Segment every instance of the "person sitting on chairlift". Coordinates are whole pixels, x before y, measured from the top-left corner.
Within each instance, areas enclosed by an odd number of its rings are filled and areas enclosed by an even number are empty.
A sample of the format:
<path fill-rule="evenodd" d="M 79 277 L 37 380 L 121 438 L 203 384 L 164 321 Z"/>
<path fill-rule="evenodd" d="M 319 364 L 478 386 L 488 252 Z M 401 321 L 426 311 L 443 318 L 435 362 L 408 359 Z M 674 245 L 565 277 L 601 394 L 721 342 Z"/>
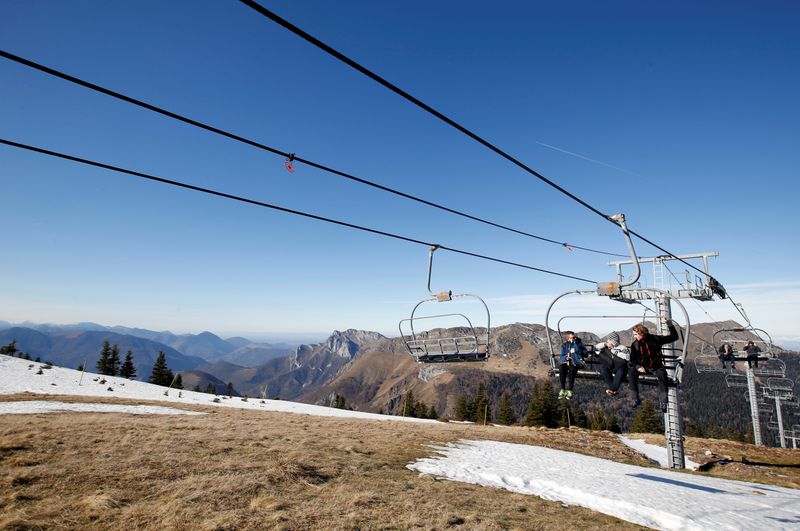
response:
<path fill-rule="evenodd" d="M 565 341 L 562 346 L 560 358 L 559 373 L 561 389 L 557 398 L 570 400 L 573 395 L 573 390 L 575 378 L 578 370 L 584 363 L 582 358 L 587 354 L 587 350 L 580 339 L 571 331 L 566 331 L 564 334 Z"/>
<path fill-rule="evenodd" d="M 762 351 L 759 346 L 755 345 L 754 341 L 750 340 L 747 344 L 744 349 L 747 355 L 747 360 L 749 368 L 758 368 L 758 359 L 759 355 Z"/>
<path fill-rule="evenodd" d="M 658 379 L 658 389 L 659 407 L 662 412 L 667 412 L 667 399 L 668 377 L 663 363 L 662 346 L 676 341 L 679 336 L 673 320 L 669 320 L 667 324 L 670 333 L 666 335 L 656 335 L 650 334 L 646 326 L 638 324 L 633 327 L 634 341 L 630 347 L 629 378 L 633 408 L 641 404 L 638 387 L 638 379 L 641 374 L 653 374 Z"/>
<path fill-rule="evenodd" d="M 627 370 L 628 362 L 625 352 L 627 348 L 619 345 L 620 340 L 618 333 L 612 333 L 605 341 L 596 345 L 597 356 L 600 363 L 599 370 L 600 374 L 607 386 L 606 392 L 609 396 L 613 396 L 617 395 L 623 378 Z"/>
<path fill-rule="evenodd" d="M 732 369 L 735 369 L 735 358 L 734 356 L 735 352 L 732 347 L 729 343 L 725 343 L 719 347 L 719 357 L 721 361 L 723 369 L 726 369 L 726 361 L 730 361 Z"/>

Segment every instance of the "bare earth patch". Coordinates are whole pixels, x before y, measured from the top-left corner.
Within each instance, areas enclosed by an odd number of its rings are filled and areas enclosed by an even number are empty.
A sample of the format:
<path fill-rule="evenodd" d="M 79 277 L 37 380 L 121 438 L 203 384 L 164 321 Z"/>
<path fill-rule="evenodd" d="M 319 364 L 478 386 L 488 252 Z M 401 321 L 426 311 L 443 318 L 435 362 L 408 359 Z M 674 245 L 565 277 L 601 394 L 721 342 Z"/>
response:
<path fill-rule="evenodd" d="M 637 527 L 589 510 L 504 491 L 421 476 L 405 468 L 407 464 L 430 453 L 428 446 L 465 439 L 489 439 L 545 446 L 645 466 L 648 461 L 620 443 L 614 434 L 581 430 L 553 430 L 519 427 L 504 428 L 444 423 L 430 425 L 343 419 L 206 407 L 184 407 L 208 413 L 202 416 L 129 415 L 114 413 L 70 413 L 0 416 L 0 529 L 107 529 L 111 528 L 180 529 L 565 529 L 616 529 Z M 795 468 L 776 468 L 780 477 L 771 477 L 773 468 L 748 466 L 752 470 L 745 479 L 797 487 L 798 476 Z M 791 460 L 791 451 L 770 450 L 769 456 L 752 446 L 730 443 L 742 455 Z M 35 399 L 89 402 L 98 400 L 54 396 Z M 731 477 L 730 468 L 713 467 L 710 474 Z M 18 395 L 1 397 L 2 402 L 34 397 Z M 698 452 L 715 442 L 697 440 Z M 137 402 L 104 400 L 109 403 Z"/>

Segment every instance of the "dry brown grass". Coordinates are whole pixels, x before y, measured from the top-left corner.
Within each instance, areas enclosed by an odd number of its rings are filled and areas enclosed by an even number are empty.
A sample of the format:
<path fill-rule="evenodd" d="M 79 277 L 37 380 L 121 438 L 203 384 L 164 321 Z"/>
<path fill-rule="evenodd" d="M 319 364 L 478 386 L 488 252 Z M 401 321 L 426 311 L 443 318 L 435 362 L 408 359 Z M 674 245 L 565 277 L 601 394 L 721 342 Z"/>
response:
<path fill-rule="evenodd" d="M 209 414 L 202 416 L 173 416 L 71 413 L 0 416 L 0 528 L 11 529 L 409 529 L 557 529 L 634 528 L 630 524 L 589 510 L 495 489 L 438 480 L 405 469 L 407 464 L 429 453 L 428 444 L 482 438 L 541 445 L 643 465 L 645 460 L 618 442 L 612 434 L 582 431 L 487 427 L 450 424 L 421 425 L 384 421 L 363 421 L 205 407 L 194 407 Z M 97 401 L 62 396 L 63 401 Z M 3 401 L 32 397 L 2 397 Z M 35 397 L 53 401 L 60 397 Z"/>

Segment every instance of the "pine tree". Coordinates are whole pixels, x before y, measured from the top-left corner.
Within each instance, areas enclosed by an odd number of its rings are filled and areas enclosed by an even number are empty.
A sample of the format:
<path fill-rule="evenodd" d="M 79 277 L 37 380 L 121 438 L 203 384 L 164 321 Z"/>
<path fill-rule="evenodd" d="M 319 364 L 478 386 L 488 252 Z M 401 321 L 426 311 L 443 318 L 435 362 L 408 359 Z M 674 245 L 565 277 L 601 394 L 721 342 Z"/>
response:
<path fill-rule="evenodd" d="M 198 384 L 200 383 L 196 384 L 192 390 L 192 391 L 197 392 L 201 392 L 200 385 Z"/>
<path fill-rule="evenodd" d="M 233 386 L 232 382 L 228 382 L 226 388 L 226 392 L 229 398 L 232 397 L 233 390 Z"/>
<path fill-rule="evenodd" d="M 517 421 L 511 402 L 510 392 L 506 388 L 501 398 L 497 420 L 502 425 L 512 425 Z"/>
<path fill-rule="evenodd" d="M 136 371 L 135 367 L 133 363 L 133 358 L 132 351 L 128 350 L 126 354 L 125 360 L 120 369 L 120 376 L 128 379 L 136 377 Z"/>
<path fill-rule="evenodd" d="M 178 374 L 174 376 L 174 384 L 171 386 L 175 389 L 183 390 L 182 376 L 179 372 Z"/>
<path fill-rule="evenodd" d="M 644 401 L 637 411 L 632 424 L 631 431 L 635 433 L 662 433 L 663 429 L 661 425 L 661 420 L 658 414 L 656 413 L 653 401 L 648 399 Z"/>
<path fill-rule="evenodd" d="M 339 409 L 346 409 L 346 401 L 345 397 L 340 395 L 337 393 L 335 393 L 332 403 L 332 407 Z"/>
<path fill-rule="evenodd" d="M 618 418 L 616 414 L 612 413 L 607 416 L 607 429 L 613 433 L 618 433 L 616 434 L 622 433 L 621 427 L 619 425 Z"/>
<path fill-rule="evenodd" d="M 489 402 L 484 383 L 480 383 L 479 385 L 477 394 L 475 400 L 475 423 L 484 424 L 491 422 L 491 412 L 489 406 Z"/>
<path fill-rule="evenodd" d="M 165 352 L 160 351 L 155 363 L 154 363 L 150 377 L 148 378 L 148 382 L 158 385 L 165 386 L 169 386 L 172 382 L 174 376 L 171 370 L 167 367 Z"/>
<path fill-rule="evenodd" d="M 438 413 L 435 408 L 433 404 L 432 404 L 429 409 L 426 416 L 429 419 L 438 419 Z"/>
<path fill-rule="evenodd" d="M 104 340 L 99 359 L 96 366 L 98 373 L 104 375 L 108 375 L 110 356 L 111 358 L 111 348 L 108 340 Z"/>
<path fill-rule="evenodd" d="M 590 429 L 596 431 L 608 430 L 608 423 L 605 415 L 602 410 L 596 410 L 592 416 L 592 419 L 590 425 Z"/>
<path fill-rule="evenodd" d="M 582 428 L 589 429 L 589 421 L 587 416 L 584 411 L 577 403 L 573 402 L 571 407 L 572 411 L 573 425 Z"/>
<path fill-rule="evenodd" d="M 454 420 L 459 421 L 463 421 L 467 420 L 468 414 L 468 409 L 466 397 L 462 394 L 458 399 L 456 405 L 454 413 Z"/>
<path fill-rule="evenodd" d="M 118 344 L 114 344 L 111 350 L 111 354 L 110 354 L 107 367 L 109 376 L 116 376 L 119 374 L 121 362 L 120 361 L 119 348 Z"/>
<path fill-rule="evenodd" d="M 549 381 L 544 381 L 539 385 L 534 387 L 534 392 L 526 416 L 526 425 L 533 426 L 544 426 L 554 428 L 558 426 L 560 416 L 557 399 Z"/>
<path fill-rule="evenodd" d="M 216 390 L 214 384 L 213 384 L 209 382 L 206 387 L 205 392 L 205 393 L 212 394 L 216 394 Z"/>
<path fill-rule="evenodd" d="M 414 396 L 413 391 L 409 389 L 406 394 L 402 406 L 402 416 L 406 416 L 413 417 L 415 409 L 416 404 Z"/>
<path fill-rule="evenodd" d="M 12 340 L 9 344 L 0 348 L 0 354 L 3 354 L 11 356 L 15 356 L 18 351 L 16 344 L 16 340 Z"/>

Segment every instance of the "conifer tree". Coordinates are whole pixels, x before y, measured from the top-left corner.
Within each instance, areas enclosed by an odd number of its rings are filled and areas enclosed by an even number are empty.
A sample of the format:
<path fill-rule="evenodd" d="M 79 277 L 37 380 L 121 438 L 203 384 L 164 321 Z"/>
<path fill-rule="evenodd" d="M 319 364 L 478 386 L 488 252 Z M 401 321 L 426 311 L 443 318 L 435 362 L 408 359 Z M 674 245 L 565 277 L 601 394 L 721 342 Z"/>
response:
<path fill-rule="evenodd" d="M 18 351 L 16 344 L 16 340 L 12 340 L 9 344 L 0 348 L 0 354 L 3 354 L 11 356 L 15 356 Z"/>
<path fill-rule="evenodd" d="M 502 425 L 510 425 L 516 423 L 517 420 L 511 403 L 510 392 L 506 388 L 501 398 L 497 420 Z"/>
<path fill-rule="evenodd" d="M 536 387 L 526 416 L 526 425 L 533 426 L 544 426 L 552 428 L 557 427 L 559 422 L 559 414 L 558 403 L 549 381 L 544 381 Z"/>
<path fill-rule="evenodd" d="M 111 348 L 108 340 L 104 340 L 99 359 L 96 366 L 98 373 L 104 375 L 108 375 L 109 365 L 111 354 Z"/>
<path fill-rule="evenodd" d="M 409 389 L 406 394 L 402 406 L 402 416 L 406 416 L 413 417 L 414 415 L 416 403 L 414 398 L 413 391 Z"/>
<path fill-rule="evenodd" d="M 484 383 L 480 383 L 479 385 L 477 394 L 475 400 L 475 423 L 484 424 L 491 422 L 491 411 L 489 407 L 489 402 Z"/>
<path fill-rule="evenodd" d="M 463 421 L 467 420 L 468 414 L 468 409 L 466 397 L 462 393 L 459 397 L 457 401 L 454 413 L 454 420 L 459 421 Z"/>
<path fill-rule="evenodd" d="M 599 431 L 606 430 L 608 427 L 606 416 L 602 410 L 596 410 L 592 416 L 592 419 L 590 425 L 590 429 L 595 431 Z"/>
<path fill-rule="evenodd" d="M 120 376 L 128 379 L 136 377 L 136 371 L 135 367 L 133 363 L 133 358 L 132 351 L 128 350 L 125 357 L 125 360 L 120 369 Z"/>
<path fill-rule="evenodd" d="M 214 384 L 213 385 L 210 381 L 206 386 L 205 393 L 212 394 L 216 394 L 216 390 Z"/>
<path fill-rule="evenodd" d="M 228 382 L 226 388 L 226 392 L 229 398 L 232 397 L 233 390 L 233 386 L 232 382 Z"/>
<path fill-rule="evenodd" d="M 148 378 L 148 382 L 158 385 L 165 386 L 169 386 L 172 382 L 174 375 L 167 365 L 165 353 L 160 351 L 155 363 L 154 363 L 150 377 Z"/>
<path fill-rule="evenodd" d="M 613 433 L 618 433 L 616 434 L 623 433 L 619 424 L 617 414 L 612 413 L 607 416 L 607 429 Z"/>
<path fill-rule="evenodd" d="M 335 393 L 332 403 L 332 407 L 339 409 L 346 409 L 346 400 L 344 396 L 340 395 L 337 393 Z"/>
<path fill-rule="evenodd" d="M 192 391 L 197 392 L 201 392 L 201 390 L 199 384 L 200 383 L 196 384 L 192 390 Z"/>
<path fill-rule="evenodd" d="M 631 431 L 635 433 L 663 433 L 660 416 L 656 413 L 653 401 L 648 399 L 644 401 L 637 411 L 632 424 Z"/>
<path fill-rule="evenodd" d="M 582 428 L 589 428 L 589 421 L 587 416 L 584 411 L 577 403 L 573 402 L 571 407 L 572 411 L 573 425 Z"/>
<path fill-rule="evenodd" d="M 435 408 L 433 404 L 432 404 L 429 409 L 427 413 L 427 418 L 432 419 L 438 419 L 438 413 Z"/>
<path fill-rule="evenodd" d="M 174 384 L 171 386 L 175 389 L 183 390 L 182 376 L 179 372 L 178 374 L 174 376 Z"/>
<path fill-rule="evenodd" d="M 417 418 L 427 418 L 428 409 L 426 404 L 423 401 L 419 401 L 415 404 L 413 416 Z"/>
<path fill-rule="evenodd" d="M 116 376 L 119 374 L 121 363 L 119 352 L 119 348 L 118 344 L 114 344 L 111 349 L 111 353 L 108 360 L 108 364 L 107 368 L 108 372 L 107 375 L 112 376 Z"/>

